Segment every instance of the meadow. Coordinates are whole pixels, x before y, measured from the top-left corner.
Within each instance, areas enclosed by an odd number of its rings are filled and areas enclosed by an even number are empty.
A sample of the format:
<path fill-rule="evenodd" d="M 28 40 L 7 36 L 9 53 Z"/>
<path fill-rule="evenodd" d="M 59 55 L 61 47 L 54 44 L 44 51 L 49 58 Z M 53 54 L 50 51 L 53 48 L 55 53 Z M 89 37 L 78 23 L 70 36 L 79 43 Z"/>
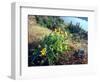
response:
<path fill-rule="evenodd" d="M 70 23 L 66 23 L 66 21 L 60 16 L 50 16 L 32 15 L 28 15 L 28 66 L 41 66 L 58 65 L 71 65 L 76 64 L 74 65 L 83 64 L 87 64 L 88 62 L 88 31 L 84 29 L 86 26 L 82 28 L 81 22 L 75 21 L 77 23 L 73 24 L 73 21 L 68 22 Z M 88 19 L 84 17 L 70 17 L 73 18 L 78 18 L 80 20 L 88 22 Z M 67 15 L 67 17 L 65 16 L 66 20 L 68 17 Z"/>

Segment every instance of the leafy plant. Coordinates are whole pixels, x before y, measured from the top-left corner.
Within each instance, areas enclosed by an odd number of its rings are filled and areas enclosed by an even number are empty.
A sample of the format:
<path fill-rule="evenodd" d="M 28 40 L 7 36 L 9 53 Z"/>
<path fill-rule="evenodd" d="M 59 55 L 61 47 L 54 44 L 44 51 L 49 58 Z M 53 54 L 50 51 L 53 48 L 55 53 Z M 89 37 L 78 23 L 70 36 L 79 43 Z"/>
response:
<path fill-rule="evenodd" d="M 32 55 L 30 56 L 31 60 L 30 59 L 31 62 L 32 67 L 33 66 L 44 65 L 48 65 L 48 61 L 46 55 L 46 48 L 42 48 L 38 47 L 39 48 L 34 48 Z"/>
<path fill-rule="evenodd" d="M 49 35 L 50 36 L 45 36 L 43 40 L 41 42 L 41 47 L 45 47 L 46 49 L 48 61 L 50 65 L 53 65 L 57 62 L 60 55 L 61 54 L 65 51 L 67 51 L 69 49 L 68 46 L 68 37 L 67 39 L 68 35 L 67 37 L 67 32 L 63 32 L 60 28 L 58 29 L 54 29 L 56 30 Z"/>

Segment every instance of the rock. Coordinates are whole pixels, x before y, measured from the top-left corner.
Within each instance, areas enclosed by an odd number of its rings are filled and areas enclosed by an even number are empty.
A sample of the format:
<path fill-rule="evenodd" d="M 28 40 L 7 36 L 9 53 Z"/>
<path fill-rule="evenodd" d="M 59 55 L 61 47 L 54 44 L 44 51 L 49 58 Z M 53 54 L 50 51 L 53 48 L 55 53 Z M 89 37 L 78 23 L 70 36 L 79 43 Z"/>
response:
<path fill-rule="evenodd" d="M 84 55 L 84 49 L 79 49 L 78 52 L 78 57 L 82 59 L 83 59 Z"/>

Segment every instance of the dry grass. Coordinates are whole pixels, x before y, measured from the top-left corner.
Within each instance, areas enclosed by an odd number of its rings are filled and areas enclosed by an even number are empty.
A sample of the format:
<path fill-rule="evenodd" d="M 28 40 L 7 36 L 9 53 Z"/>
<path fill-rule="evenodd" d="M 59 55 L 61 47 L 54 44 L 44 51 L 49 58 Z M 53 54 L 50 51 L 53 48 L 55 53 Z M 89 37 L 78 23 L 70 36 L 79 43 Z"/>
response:
<path fill-rule="evenodd" d="M 46 35 L 50 34 L 51 32 L 52 31 L 48 29 L 38 25 L 36 22 L 36 20 L 35 16 L 30 16 L 32 15 L 28 16 L 28 43 L 37 43 Z"/>
<path fill-rule="evenodd" d="M 32 25 L 34 26 L 30 25 L 32 26 L 28 28 L 28 33 L 29 33 L 28 37 L 30 37 L 28 39 L 29 43 L 36 42 L 38 43 L 44 36 L 50 34 L 51 32 L 52 31 L 48 29 L 40 26 L 38 25 Z"/>

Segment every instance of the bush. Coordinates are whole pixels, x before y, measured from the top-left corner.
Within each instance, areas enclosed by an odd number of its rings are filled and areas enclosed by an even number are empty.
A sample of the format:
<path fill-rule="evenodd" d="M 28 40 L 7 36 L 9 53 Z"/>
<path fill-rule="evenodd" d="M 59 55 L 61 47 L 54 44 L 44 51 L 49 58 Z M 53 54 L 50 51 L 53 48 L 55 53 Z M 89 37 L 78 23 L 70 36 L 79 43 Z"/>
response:
<path fill-rule="evenodd" d="M 56 27 L 60 27 L 63 23 L 64 25 L 64 21 L 58 16 L 35 16 L 36 18 L 37 23 L 42 26 L 50 29 L 55 29 Z"/>
<path fill-rule="evenodd" d="M 33 67 L 34 64 L 34 66 L 39 65 L 54 65 L 58 63 L 59 61 L 59 59 L 65 51 L 68 51 L 72 49 L 70 49 L 69 40 L 69 33 L 66 32 L 61 30 L 59 27 L 58 29 L 56 29 L 53 31 L 47 36 L 46 36 L 41 40 L 39 45 L 33 49 L 32 54 L 30 58 L 32 59 L 30 61 Z"/>
<path fill-rule="evenodd" d="M 68 43 L 67 32 L 65 32 L 61 31 L 60 27 L 59 29 L 54 29 L 56 30 L 49 35 L 50 36 L 45 36 L 45 37 L 41 42 L 41 47 L 42 47 L 46 49 L 46 55 L 48 59 L 49 65 L 53 65 L 57 62 L 59 57 L 64 51 L 69 50 Z"/>
<path fill-rule="evenodd" d="M 66 30 L 72 34 L 73 34 L 74 41 L 75 40 L 81 40 L 82 39 L 87 40 L 88 38 L 88 32 L 83 29 L 80 27 L 80 23 L 78 23 L 75 25 L 72 24 L 72 22 L 67 26 L 65 27 L 65 31 Z"/>

